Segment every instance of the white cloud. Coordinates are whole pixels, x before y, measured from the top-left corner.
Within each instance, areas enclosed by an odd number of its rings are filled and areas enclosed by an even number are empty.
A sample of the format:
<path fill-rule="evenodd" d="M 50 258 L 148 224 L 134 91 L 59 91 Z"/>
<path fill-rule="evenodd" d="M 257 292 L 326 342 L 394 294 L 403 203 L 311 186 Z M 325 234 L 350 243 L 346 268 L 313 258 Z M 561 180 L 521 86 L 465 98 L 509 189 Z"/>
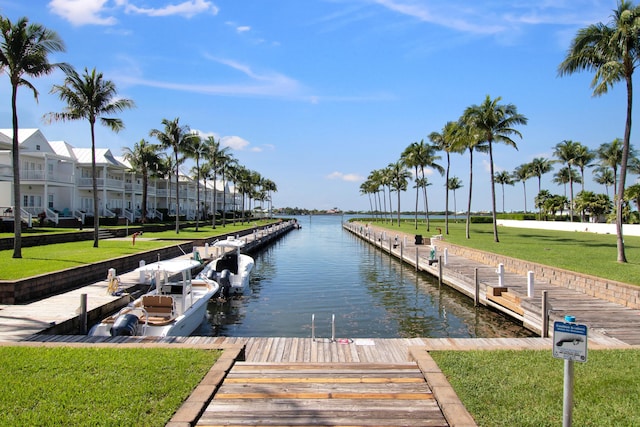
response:
<path fill-rule="evenodd" d="M 117 22 L 115 18 L 111 16 L 102 16 L 105 11 L 105 4 L 108 0 L 51 0 L 48 5 L 51 12 L 67 20 L 72 24 L 77 26 L 89 24 L 96 25 L 113 25 Z"/>
<path fill-rule="evenodd" d="M 238 26 L 236 29 L 237 32 L 240 33 L 247 32 L 251 30 L 251 27 L 249 26 Z"/>
<path fill-rule="evenodd" d="M 221 144 L 226 147 L 229 147 L 235 150 L 243 150 L 251 144 L 246 140 L 238 136 L 225 136 L 221 138 Z"/>
<path fill-rule="evenodd" d="M 212 2 L 204 0 L 190 0 L 176 4 L 172 4 L 159 8 L 146 8 L 138 7 L 132 4 L 127 0 L 120 0 L 117 2 L 123 4 L 127 13 L 136 13 L 154 17 L 180 15 L 189 18 L 201 13 L 205 13 L 209 12 L 215 15 L 219 10 Z"/>
<path fill-rule="evenodd" d="M 121 8 L 127 13 L 141 14 L 153 17 L 160 17 L 177 15 L 189 18 L 201 13 L 207 13 L 218 14 L 218 9 L 212 2 L 204 0 L 189 0 L 176 4 L 169 4 L 163 7 L 157 8 L 149 8 L 139 7 L 135 5 L 129 0 L 115 0 L 115 6 L 110 8 L 107 4 L 109 0 L 51 0 L 48 5 L 51 12 L 67 20 L 74 25 L 78 26 L 85 25 L 114 25 L 118 22 L 114 15 Z"/>
<path fill-rule="evenodd" d="M 335 171 L 326 176 L 327 179 L 334 180 L 340 180 L 348 182 L 359 182 L 364 180 L 365 179 L 361 176 L 357 174 L 351 173 L 346 174 L 341 172 Z"/>

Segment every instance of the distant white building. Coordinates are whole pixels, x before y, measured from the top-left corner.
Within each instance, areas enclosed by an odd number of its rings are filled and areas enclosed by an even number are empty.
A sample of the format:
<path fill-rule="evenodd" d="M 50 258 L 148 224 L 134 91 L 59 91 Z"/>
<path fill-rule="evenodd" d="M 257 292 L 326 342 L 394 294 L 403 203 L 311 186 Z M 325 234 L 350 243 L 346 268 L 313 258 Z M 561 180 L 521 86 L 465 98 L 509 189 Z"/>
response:
<path fill-rule="evenodd" d="M 85 216 L 94 216 L 91 157 L 91 148 L 76 148 L 64 141 L 48 141 L 39 129 L 20 129 L 18 135 L 20 147 L 20 181 L 22 217 L 29 224 L 35 217 L 45 217 L 56 224 L 65 219 L 74 219 L 84 222 Z M 142 176 L 132 171 L 131 166 L 124 158 L 116 156 L 108 149 L 96 147 L 96 176 L 97 180 L 99 215 L 135 222 L 141 220 L 142 192 Z M 200 193 L 201 215 L 206 218 L 215 211 L 223 211 L 223 191 L 226 192 L 226 212 L 238 208 L 240 195 L 235 195 L 229 185 L 224 186 L 221 180 L 198 183 L 180 170 L 179 182 L 180 214 L 191 220 L 196 218 L 198 188 Z M 175 216 L 177 208 L 175 197 L 176 193 L 175 175 L 170 179 L 149 177 L 147 192 L 147 217 L 161 219 L 166 214 Z M 5 212 L 14 207 L 13 180 L 12 143 L 13 131 L 9 129 L 0 129 L 0 211 Z M 213 206 L 213 192 L 217 192 L 215 210 Z"/>

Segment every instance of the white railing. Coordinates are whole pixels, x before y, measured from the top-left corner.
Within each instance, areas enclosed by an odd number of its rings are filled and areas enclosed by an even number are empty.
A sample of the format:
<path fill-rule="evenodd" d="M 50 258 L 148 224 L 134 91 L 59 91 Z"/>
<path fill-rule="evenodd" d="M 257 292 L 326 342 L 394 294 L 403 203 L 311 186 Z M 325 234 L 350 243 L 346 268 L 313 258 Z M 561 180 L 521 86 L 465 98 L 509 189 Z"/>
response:
<path fill-rule="evenodd" d="M 47 219 L 55 223 L 55 224 L 59 224 L 59 214 L 51 209 L 47 207 L 46 209 L 45 207 L 45 214 Z"/>
<path fill-rule="evenodd" d="M 86 213 L 78 210 L 76 210 L 73 212 L 73 216 L 77 219 L 83 224 L 85 223 L 85 221 Z"/>
<path fill-rule="evenodd" d="M 106 217 L 111 217 L 116 216 L 116 213 L 112 211 L 105 207 L 105 208 L 102 209 L 102 215 Z"/>
<path fill-rule="evenodd" d="M 32 228 L 33 222 L 33 215 L 29 212 L 21 208 L 21 220 L 22 220 L 26 221 L 29 228 Z"/>
<path fill-rule="evenodd" d="M 124 217 L 129 220 L 130 223 L 133 223 L 135 220 L 135 213 L 127 209 L 126 208 L 123 212 Z"/>

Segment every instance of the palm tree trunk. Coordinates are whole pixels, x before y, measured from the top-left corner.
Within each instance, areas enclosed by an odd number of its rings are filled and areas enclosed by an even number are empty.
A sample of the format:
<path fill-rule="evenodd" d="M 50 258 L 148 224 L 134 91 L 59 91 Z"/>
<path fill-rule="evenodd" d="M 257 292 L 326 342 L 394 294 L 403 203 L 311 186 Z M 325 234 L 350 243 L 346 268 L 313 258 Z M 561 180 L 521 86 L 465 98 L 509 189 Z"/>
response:
<path fill-rule="evenodd" d="M 467 207 L 466 230 L 466 238 L 470 240 L 470 217 L 471 207 L 472 193 L 473 171 L 473 149 L 471 148 L 469 149 L 470 155 L 470 165 L 469 186 L 468 207 Z"/>
<path fill-rule="evenodd" d="M 197 172 L 196 189 L 197 197 L 196 218 L 196 226 L 195 231 L 197 232 L 199 228 L 200 206 L 200 188 L 199 183 L 200 175 L 199 170 L 200 172 L 199 163 L 199 158 L 196 158 L 196 168 Z"/>
<path fill-rule="evenodd" d="M 419 229 L 418 228 L 418 213 L 419 195 L 418 174 L 418 167 L 416 164 L 415 168 L 416 186 L 415 208 L 415 230 Z"/>
<path fill-rule="evenodd" d="M 445 191 L 446 189 L 445 198 L 445 234 L 448 235 L 449 233 L 448 212 L 449 208 L 449 191 L 448 184 L 449 180 L 450 164 L 450 156 L 447 150 L 447 166 L 446 170 Z M 455 198 L 455 191 L 454 193 L 454 200 Z M 454 204 L 455 207 L 455 201 Z"/>
<path fill-rule="evenodd" d="M 143 224 L 147 222 L 147 205 L 148 183 L 148 173 L 145 165 L 145 168 L 142 175 L 143 181 L 143 186 L 142 203 L 141 208 L 142 206 L 142 217 L 141 221 Z"/>
<path fill-rule="evenodd" d="M 12 124 L 13 128 L 12 147 L 13 177 L 14 203 L 13 210 L 14 222 L 14 249 L 13 258 L 22 258 L 21 251 L 21 226 L 22 228 L 21 215 L 20 172 L 18 126 L 17 105 L 17 84 L 12 84 Z"/>
<path fill-rule="evenodd" d="M 180 229 L 179 226 L 180 207 L 179 192 L 179 171 L 178 156 L 178 152 L 177 147 L 174 147 L 175 158 L 176 162 L 176 214 L 175 227 L 176 234 L 179 234 Z"/>
<path fill-rule="evenodd" d="M 94 121 L 90 120 L 91 137 L 92 145 L 92 184 L 93 194 L 94 216 L 94 242 L 93 247 L 98 248 L 99 246 L 99 218 L 100 216 L 98 210 L 99 209 L 98 204 L 97 181 L 96 159 L 95 148 L 95 140 Z M 104 178 L 106 186 L 106 175 Z M 106 199 L 102 202 L 106 203 Z"/>
<path fill-rule="evenodd" d="M 492 142 L 490 139 L 488 143 L 489 149 L 490 163 L 491 185 L 492 209 L 493 224 L 494 236 L 494 240 L 497 244 L 499 241 L 497 225 L 496 204 L 495 191 L 495 187 L 494 166 L 492 152 Z"/>
<path fill-rule="evenodd" d="M 632 101 L 633 97 L 632 80 L 630 75 L 626 78 L 627 88 L 627 112 L 623 145 L 621 164 L 620 179 L 616 203 L 616 223 L 617 245 L 617 261 L 621 263 L 626 263 L 627 261 L 625 253 L 625 249 L 623 235 L 623 201 L 626 179 L 626 171 L 629 154 L 631 126 L 632 124 Z"/>

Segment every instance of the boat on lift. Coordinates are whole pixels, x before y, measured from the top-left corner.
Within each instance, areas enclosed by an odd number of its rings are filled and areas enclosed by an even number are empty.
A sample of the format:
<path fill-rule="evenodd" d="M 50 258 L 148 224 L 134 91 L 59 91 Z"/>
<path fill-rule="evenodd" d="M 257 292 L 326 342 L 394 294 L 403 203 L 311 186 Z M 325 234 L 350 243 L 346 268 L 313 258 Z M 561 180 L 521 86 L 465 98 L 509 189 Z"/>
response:
<path fill-rule="evenodd" d="M 122 309 L 117 313 L 104 319 L 90 330 L 89 336 L 189 336 L 205 319 L 208 301 L 221 289 L 219 283 L 203 276 L 192 277 L 192 272 L 203 265 L 197 260 L 173 259 L 149 264 L 136 269 L 151 286 L 150 290 Z"/>
<path fill-rule="evenodd" d="M 197 277 L 199 278 L 216 281 L 221 287 L 221 295 L 225 298 L 234 295 L 238 295 L 243 293 L 248 284 L 251 272 L 254 266 L 254 260 L 251 256 L 241 253 L 241 249 L 247 243 L 243 240 L 230 236 L 226 239 L 217 241 L 212 246 L 220 249 L 222 253 L 219 257 L 208 263 Z"/>

